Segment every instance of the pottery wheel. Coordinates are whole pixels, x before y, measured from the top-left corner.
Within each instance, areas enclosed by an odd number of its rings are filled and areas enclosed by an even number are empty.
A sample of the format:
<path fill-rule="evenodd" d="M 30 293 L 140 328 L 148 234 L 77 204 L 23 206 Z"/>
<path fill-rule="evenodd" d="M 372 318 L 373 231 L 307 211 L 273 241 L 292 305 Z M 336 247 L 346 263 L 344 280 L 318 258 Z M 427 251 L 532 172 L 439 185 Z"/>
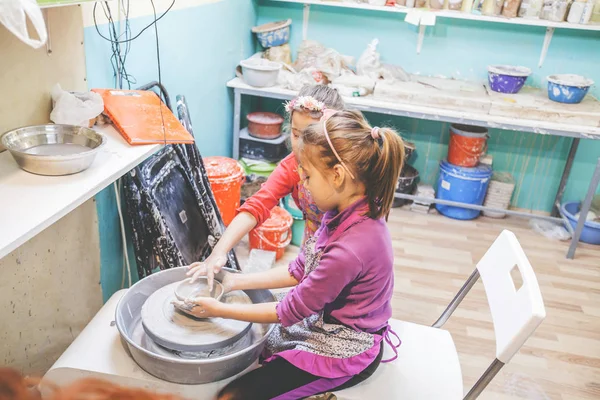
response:
<path fill-rule="evenodd" d="M 172 350 L 188 352 L 200 352 L 214 350 L 231 344 L 235 342 L 248 332 L 252 324 L 248 322 L 219 318 L 198 319 L 187 315 L 176 309 L 171 303 L 176 300 L 174 292 L 180 281 L 165 286 L 153 293 L 146 301 L 142 307 L 141 316 L 143 327 L 148 336 L 158 344 Z M 222 303 L 249 304 L 253 302 L 243 291 L 236 291 L 227 294 L 221 299 Z"/>

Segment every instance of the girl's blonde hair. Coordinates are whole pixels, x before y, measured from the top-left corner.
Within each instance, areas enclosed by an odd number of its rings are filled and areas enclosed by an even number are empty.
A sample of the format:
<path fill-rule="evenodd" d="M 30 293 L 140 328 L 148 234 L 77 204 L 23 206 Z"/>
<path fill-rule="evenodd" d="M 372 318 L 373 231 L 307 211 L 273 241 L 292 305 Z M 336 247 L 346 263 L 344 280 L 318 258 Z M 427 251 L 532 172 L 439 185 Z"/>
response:
<path fill-rule="evenodd" d="M 388 216 L 392 205 L 399 175 L 405 159 L 403 141 L 395 131 L 389 128 L 372 128 L 360 112 L 344 110 L 337 112 L 323 122 L 313 124 L 306 128 L 301 139 L 300 153 L 302 157 L 308 157 L 309 162 L 316 166 L 323 165 L 328 168 L 332 168 L 336 165 L 341 163 L 350 170 L 352 175 L 366 186 L 366 195 L 369 207 L 368 217 L 375 219 Z M 335 156 L 334 149 L 339 158 Z"/>

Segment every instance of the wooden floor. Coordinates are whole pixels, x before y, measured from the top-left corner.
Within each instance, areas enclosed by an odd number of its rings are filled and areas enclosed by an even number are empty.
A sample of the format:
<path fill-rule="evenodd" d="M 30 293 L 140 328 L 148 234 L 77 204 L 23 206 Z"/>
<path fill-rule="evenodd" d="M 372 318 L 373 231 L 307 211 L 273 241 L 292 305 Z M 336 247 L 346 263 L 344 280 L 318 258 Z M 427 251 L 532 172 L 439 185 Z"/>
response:
<path fill-rule="evenodd" d="M 393 317 L 431 326 L 475 267 L 477 262 L 503 229 L 509 229 L 515 233 L 535 270 L 542 292 L 548 317 L 512 361 L 503 369 L 480 398 L 485 399 L 534 399 L 547 400 L 600 399 L 600 247 L 585 245 L 579 247 L 574 260 L 565 259 L 568 244 L 544 238 L 530 229 L 527 220 L 514 218 L 499 220 L 482 218 L 472 221 L 456 221 L 437 215 L 422 215 L 403 210 L 394 210 L 389 220 L 395 253 L 395 292 L 393 302 Z M 489 310 L 482 285 L 479 281 L 445 326 L 453 335 L 460 357 L 466 391 L 494 358 L 495 341 Z M 296 250 L 289 250 L 281 264 L 294 257 Z"/>

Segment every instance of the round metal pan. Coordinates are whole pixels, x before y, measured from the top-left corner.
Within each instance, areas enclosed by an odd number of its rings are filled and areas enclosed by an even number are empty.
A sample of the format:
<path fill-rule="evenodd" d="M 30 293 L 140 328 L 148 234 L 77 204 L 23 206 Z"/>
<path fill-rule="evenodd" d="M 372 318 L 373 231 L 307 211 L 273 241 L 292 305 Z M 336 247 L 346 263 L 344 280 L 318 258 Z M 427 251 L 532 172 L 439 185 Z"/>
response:
<path fill-rule="evenodd" d="M 2 144 L 11 154 L 21 169 L 34 174 L 53 176 L 68 175 L 77 173 L 89 168 L 101 147 L 105 145 L 106 139 L 103 135 L 91 129 L 77 126 L 49 124 L 19 128 L 8 132 L 2 136 Z"/>

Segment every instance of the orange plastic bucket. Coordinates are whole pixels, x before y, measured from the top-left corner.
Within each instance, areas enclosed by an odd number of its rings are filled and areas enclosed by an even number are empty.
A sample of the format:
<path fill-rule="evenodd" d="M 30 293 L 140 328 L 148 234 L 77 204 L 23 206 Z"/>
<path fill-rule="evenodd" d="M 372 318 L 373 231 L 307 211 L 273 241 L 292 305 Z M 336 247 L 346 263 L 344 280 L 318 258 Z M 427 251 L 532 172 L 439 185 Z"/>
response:
<path fill-rule="evenodd" d="M 241 187 L 245 177 L 244 168 L 236 161 L 226 157 L 207 157 L 203 159 L 211 187 L 219 210 L 224 223 L 227 226 L 234 218 L 240 205 L 241 193 Z"/>
<path fill-rule="evenodd" d="M 447 161 L 450 163 L 457 166 L 472 168 L 478 165 L 480 157 L 487 151 L 487 145 L 488 131 L 486 128 L 464 125 L 453 124 L 450 129 L 450 136 Z"/>
<path fill-rule="evenodd" d="M 286 248 L 290 243 L 292 239 L 292 232 L 291 228 L 293 223 L 293 218 L 289 212 L 277 206 L 271 211 L 271 216 L 260 226 L 252 230 L 249 234 L 250 249 L 257 249 L 275 252 L 277 261 L 283 256 Z"/>

